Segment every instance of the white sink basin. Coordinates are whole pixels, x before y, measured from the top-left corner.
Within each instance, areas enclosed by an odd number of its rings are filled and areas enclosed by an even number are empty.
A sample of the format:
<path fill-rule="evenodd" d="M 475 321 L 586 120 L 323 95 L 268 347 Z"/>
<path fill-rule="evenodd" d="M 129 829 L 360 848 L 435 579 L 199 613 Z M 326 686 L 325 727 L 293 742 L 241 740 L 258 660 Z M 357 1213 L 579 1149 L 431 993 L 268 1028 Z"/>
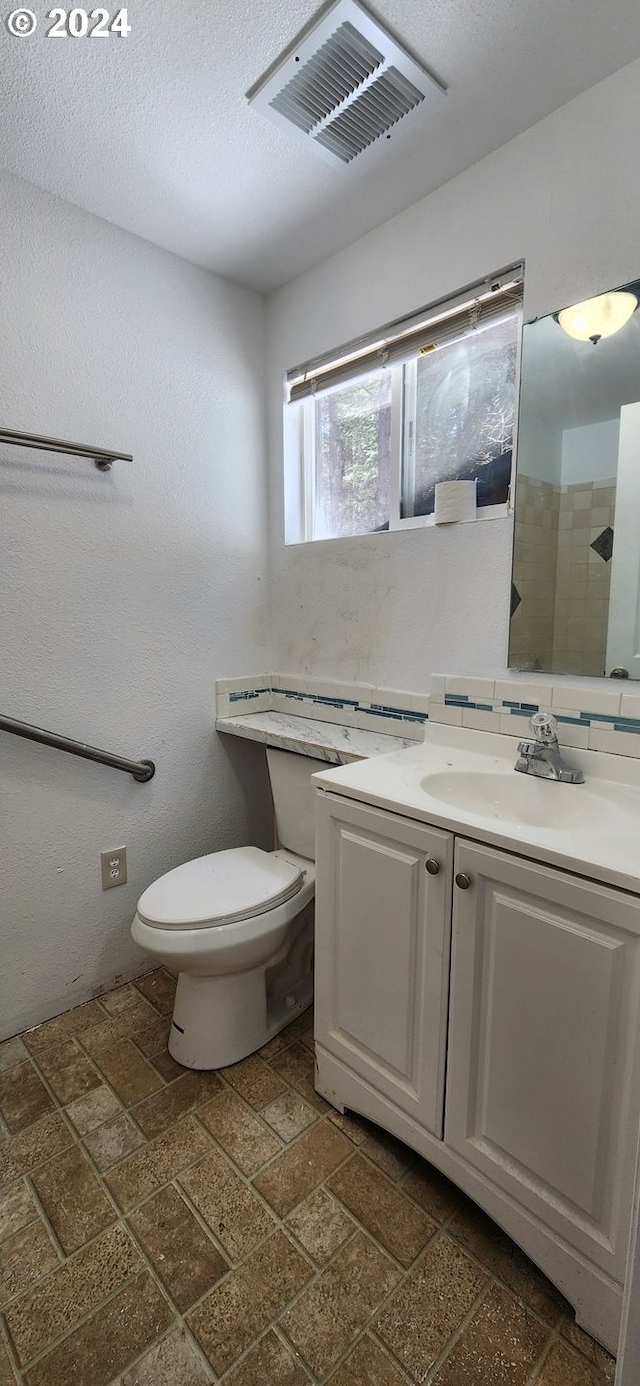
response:
<path fill-rule="evenodd" d="M 515 826 L 525 825 L 537 828 L 586 832 L 602 832 L 604 813 L 607 831 L 629 829 L 629 806 L 593 785 L 563 783 L 521 774 L 512 770 L 478 771 L 452 769 L 424 775 L 420 781 L 421 788 L 429 797 L 450 807 Z M 627 799 L 623 791 L 621 799 Z"/>

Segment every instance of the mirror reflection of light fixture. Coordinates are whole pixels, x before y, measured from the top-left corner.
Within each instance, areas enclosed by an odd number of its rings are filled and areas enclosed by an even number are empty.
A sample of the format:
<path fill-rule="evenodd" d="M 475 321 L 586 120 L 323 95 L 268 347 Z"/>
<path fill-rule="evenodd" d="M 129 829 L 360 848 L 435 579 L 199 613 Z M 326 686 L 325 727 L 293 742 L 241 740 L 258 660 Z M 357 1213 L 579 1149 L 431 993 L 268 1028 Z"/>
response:
<path fill-rule="evenodd" d="M 554 315 L 561 328 L 571 337 L 580 341 L 591 341 L 595 346 L 601 338 L 612 336 L 624 326 L 638 306 L 638 299 L 635 294 L 627 291 L 612 291 L 564 309 Z"/>

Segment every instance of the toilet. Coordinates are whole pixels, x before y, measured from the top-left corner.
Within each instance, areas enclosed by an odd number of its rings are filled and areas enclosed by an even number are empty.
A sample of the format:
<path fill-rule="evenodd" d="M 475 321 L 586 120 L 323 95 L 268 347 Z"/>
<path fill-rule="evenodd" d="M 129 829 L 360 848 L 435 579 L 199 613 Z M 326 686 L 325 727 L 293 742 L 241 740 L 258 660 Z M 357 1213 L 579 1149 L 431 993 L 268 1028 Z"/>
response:
<path fill-rule="evenodd" d="M 267 759 L 274 803 L 278 848 L 270 853 L 251 846 L 212 853 L 181 865 L 158 879 L 141 895 L 131 929 L 133 940 L 160 963 L 179 973 L 168 1050 L 183 1067 L 212 1070 L 236 1063 L 265 1044 L 309 1006 L 313 998 L 313 938 L 315 878 L 315 803 L 310 777 L 318 768 L 317 761 L 294 753 L 267 748 Z"/>

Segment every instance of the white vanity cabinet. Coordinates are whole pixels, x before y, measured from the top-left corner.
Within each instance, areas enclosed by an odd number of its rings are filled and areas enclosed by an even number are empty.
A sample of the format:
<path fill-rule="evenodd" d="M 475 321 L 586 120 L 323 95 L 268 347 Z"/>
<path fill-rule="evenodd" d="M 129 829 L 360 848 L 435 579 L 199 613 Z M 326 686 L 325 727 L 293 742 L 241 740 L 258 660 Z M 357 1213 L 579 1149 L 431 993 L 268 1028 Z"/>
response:
<path fill-rule="evenodd" d="M 316 1042 L 319 1091 L 340 1108 L 352 1108 L 394 1132 L 454 1180 L 507 1230 L 575 1306 L 579 1323 L 615 1351 L 631 1209 L 639 1098 L 637 1087 L 640 1001 L 640 898 L 401 815 L 319 790 L 316 866 Z"/>
<path fill-rule="evenodd" d="M 438 1138 L 442 1137 L 448 991 L 453 835 L 378 809 L 320 794 L 318 804 L 316 857 L 321 866 L 316 883 L 316 917 L 321 916 L 321 926 L 316 933 L 316 1022 L 326 1048 Z"/>
<path fill-rule="evenodd" d="M 455 855 L 456 884 L 454 895 L 445 1141 L 486 1177 L 605 1270 L 623 1280 L 630 1204 L 620 1191 L 629 1192 L 633 1181 L 631 1111 L 635 1107 L 640 983 L 640 899 L 492 848 L 458 840 Z"/>

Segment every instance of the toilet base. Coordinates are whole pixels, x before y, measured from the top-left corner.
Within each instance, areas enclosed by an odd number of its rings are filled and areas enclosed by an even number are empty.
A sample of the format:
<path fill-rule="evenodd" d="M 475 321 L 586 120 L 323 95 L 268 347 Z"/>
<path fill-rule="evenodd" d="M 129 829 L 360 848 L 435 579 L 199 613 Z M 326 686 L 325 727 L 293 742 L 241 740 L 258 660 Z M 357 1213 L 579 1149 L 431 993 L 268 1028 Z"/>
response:
<path fill-rule="evenodd" d="M 168 1049 L 173 1058 L 184 1067 L 201 1070 L 224 1068 L 238 1062 L 263 1046 L 310 1006 L 313 1000 L 313 921 L 314 905 L 312 900 L 298 915 L 287 947 L 265 964 L 238 973 L 208 976 L 179 973 Z"/>

